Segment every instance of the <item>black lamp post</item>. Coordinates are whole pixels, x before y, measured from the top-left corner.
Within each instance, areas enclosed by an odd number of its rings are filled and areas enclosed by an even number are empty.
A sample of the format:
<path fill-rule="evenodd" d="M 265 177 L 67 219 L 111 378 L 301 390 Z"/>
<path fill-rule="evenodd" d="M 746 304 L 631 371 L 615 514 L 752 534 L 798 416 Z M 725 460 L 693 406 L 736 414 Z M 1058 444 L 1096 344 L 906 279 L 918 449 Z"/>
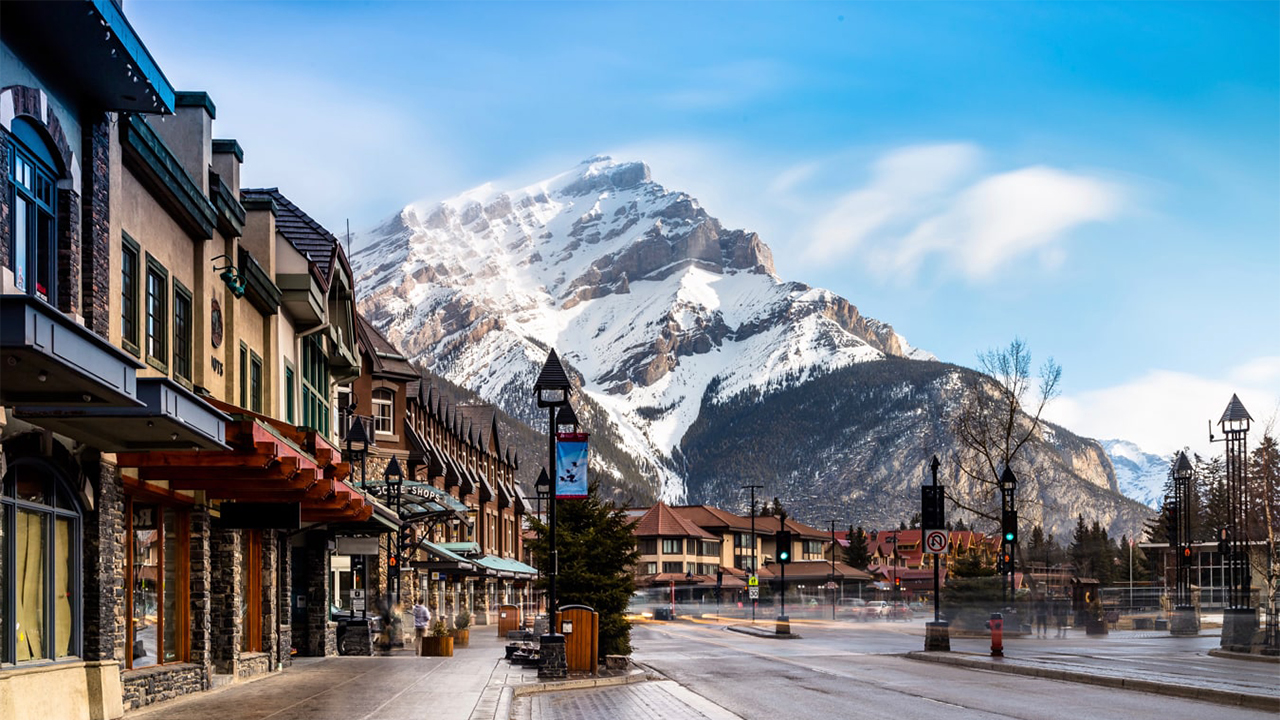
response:
<path fill-rule="evenodd" d="M 999 486 L 1002 498 L 1002 535 L 1003 555 L 1007 558 L 1005 570 L 1008 576 L 1009 590 L 1008 601 L 1012 604 L 1015 597 L 1015 590 L 1013 586 L 1014 570 L 1014 550 L 1017 538 L 1017 516 L 1015 498 L 1018 481 L 1011 469 L 1006 465 L 999 480 Z"/>
<path fill-rule="evenodd" d="M 404 475 L 397 458 L 393 456 L 383 472 L 384 482 L 386 486 L 388 499 L 400 524 L 396 536 L 392 541 L 390 550 L 388 554 L 390 570 L 388 574 L 388 591 L 395 600 L 399 600 L 401 566 L 404 561 L 402 554 L 405 549 L 404 536 L 409 527 L 401 521 L 402 499 L 402 491 Z"/>
<path fill-rule="evenodd" d="M 1222 440 L 1215 439 L 1210 425 L 1210 442 L 1225 442 L 1225 486 L 1228 503 L 1228 514 L 1226 526 L 1220 529 L 1220 545 L 1229 580 L 1228 607 L 1224 612 L 1221 646 L 1252 645 L 1252 634 L 1257 624 L 1256 609 L 1250 607 L 1251 597 L 1251 573 L 1249 557 L 1248 490 L 1246 477 L 1247 465 L 1246 439 L 1252 418 L 1235 394 L 1220 418 L 1219 424 L 1225 436 Z"/>
<path fill-rule="evenodd" d="M 749 489 L 751 494 L 750 519 L 751 517 L 751 553 L 752 557 L 750 571 L 751 577 L 755 578 L 758 584 L 757 563 L 757 541 L 755 529 L 755 512 L 756 506 L 755 493 L 756 489 L 763 489 L 764 485 L 754 484 L 743 485 L 742 489 Z M 758 600 L 754 598 L 749 598 L 751 603 L 751 612 L 752 622 L 755 622 L 756 607 Z"/>
<path fill-rule="evenodd" d="M 542 650 L 539 678 L 562 678 L 567 676 L 567 664 L 565 655 L 564 636 L 557 633 L 556 620 L 557 603 L 556 584 L 558 569 L 558 557 L 556 545 L 556 506 L 555 489 L 553 484 L 549 497 L 549 534 L 550 560 L 547 610 L 549 618 L 548 633 L 540 638 Z M 572 386 L 555 350 L 551 349 L 535 383 L 534 390 L 537 406 L 549 409 L 549 449 L 548 478 L 556 478 L 556 431 L 557 409 L 568 406 Z"/>
<path fill-rule="evenodd" d="M 1176 555 L 1175 594 L 1175 606 L 1179 609 L 1189 609 L 1191 604 L 1189 588 L 1189 575 L 1191 555 L 1191 501 L 1190 497 L 1193 468 L 1184 452 L 1179 451 L 1173 473 L 1173 479 L 1176 502 L 1174 514 L 1176 544 L 1173 549 Z"/>
<path fill-rule="evenodd" d="M 831 551 L 831 570 L 829 578 L 829 588 L 832 592 L 831 605 L 833 622 L 836 618 L 836 587 L 835 574 L 836 552 L 837 545 L 835 535 L 835 519 L 830 519 Z"/>
<path fill-rule="evenodd" d="M 544 500 L 548 499 L 551 492 L 551 484 L 545 468 L 542 468 L 536 481 L 534 486 L 536 498 L 538 505 L 538 513 L 540 522 L 545 521 L 542 504 Z M 541 562 L 537 570 L 539 581 L 541 574 Z M 539 603 L 535 602 L 534 608 L 536 614 Z"/>
<path fill-rule="evenodd" d="M 352 415 L 352 423 L 346 435 L 346 451 L 347 459 L 351 461 L 359 460 L 361 464 L 361 489 L 366 490 L 366 467 L 365 462 L 367 458 L 369 442 L 368 435 L 361 417 Z"/>

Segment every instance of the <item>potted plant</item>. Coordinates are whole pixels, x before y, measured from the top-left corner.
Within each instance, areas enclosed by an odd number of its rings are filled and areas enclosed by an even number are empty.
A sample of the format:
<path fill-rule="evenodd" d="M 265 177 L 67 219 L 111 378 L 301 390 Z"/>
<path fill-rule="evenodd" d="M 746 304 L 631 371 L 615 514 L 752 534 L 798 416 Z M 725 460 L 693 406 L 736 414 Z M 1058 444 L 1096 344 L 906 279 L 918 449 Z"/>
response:
<path fill-rule="evenodd" d="M 1107 635 L 1108 629 L 1105 613 L 1098 593 L 1095 590 L 1085 609 L 1085 623 L 1086 635 Z"/>
<path fill-rule="evenodd" d="M 467 647 L 469 644 L 469 629 L 472 619 L 471 615 L 466 609 L 462 609 L 454 618 L 454 625 L 453 638 L 456 646 L 461 647 Z"/>
<path fill-rule="evenodd" d="M 421 655 L 429 656 L 452 657 L 454 640 L 443 620 L 437 620 L 430 626 L 430 634 L 423 638 Z"/>

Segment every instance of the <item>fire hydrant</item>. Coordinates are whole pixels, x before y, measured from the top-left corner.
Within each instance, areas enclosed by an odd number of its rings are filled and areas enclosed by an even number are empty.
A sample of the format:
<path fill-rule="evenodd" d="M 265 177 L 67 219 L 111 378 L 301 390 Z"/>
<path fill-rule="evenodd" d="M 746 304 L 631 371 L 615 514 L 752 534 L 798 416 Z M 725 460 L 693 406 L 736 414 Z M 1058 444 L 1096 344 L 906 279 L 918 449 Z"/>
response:
<path fill-rule="evenodd" d="M 990 654 L 994 657 L 1003 657 L 1003 620 L 1002 613 L 992 612 L 988 623 L 991 633 L 991 649 Z"/>

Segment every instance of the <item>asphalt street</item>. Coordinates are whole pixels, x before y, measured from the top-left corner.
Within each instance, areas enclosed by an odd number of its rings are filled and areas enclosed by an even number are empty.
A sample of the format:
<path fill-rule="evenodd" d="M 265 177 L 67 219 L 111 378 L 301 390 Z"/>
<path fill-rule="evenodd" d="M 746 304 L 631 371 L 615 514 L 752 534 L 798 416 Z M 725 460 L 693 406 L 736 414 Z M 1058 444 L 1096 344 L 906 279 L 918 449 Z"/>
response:
<path fill-rule="evenodd" d="M 1078 720 L 1082 718 L 1272 718 L 1274 713 L 1120 689 L 918 662 L 901 655 L 922 648 L 922 630 L 917 623 L 815 623 L 794 625 L 800 640 L 761 638 L 727 631 L 722 625 L 683 622 L 641 624 L 634 630 L 635 659 L 701 696 L 747 720 L 910 717 L 915 718 L 1017 718 L 1029 720 Z M 1052 640 L 1010 639 L 1006 653 L 1033 653 L 1047 657 L 1088 654 L 1103 668 L 1116 667 L 1135 651 L 1120 648 L 1137 642 L 1148 654 L 1164 656 L 1161 665 L 1183 665 L 1188 678 L 1209 673 L 1220 676 L 1237 670 L 1273 687 L 1277 684 L 1277 665 L 1208 658 L 1206 649 L 1217 646 L 1218 639 L 1201 637 L 1182 647 L 1168 645 L 1181 639 L 1154 637 Z M 954 650 L 986 651 L 984 638 L 953 642 Z"/>

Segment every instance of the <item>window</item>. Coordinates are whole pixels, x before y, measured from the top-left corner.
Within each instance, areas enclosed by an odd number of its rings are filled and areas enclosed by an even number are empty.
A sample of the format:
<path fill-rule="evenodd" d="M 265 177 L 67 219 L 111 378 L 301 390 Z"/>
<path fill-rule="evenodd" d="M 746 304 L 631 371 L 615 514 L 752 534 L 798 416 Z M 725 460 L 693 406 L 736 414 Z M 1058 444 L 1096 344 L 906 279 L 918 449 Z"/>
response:
<path fill-rule="evenodd" d="M 387 389 L 378 389 L 373 392 L 372 405 L 374 419 L 375 433 L 394 434 L 393 424 L 394 410 L 394 392 Z"/>
<path fill-rule="evenodd" d="M 753 544 L 752 541 L 752 535 L 749 533 L 735 533 L 735 547 L 740 548 L 751 548 Z"/>
<path fill-rule="evenodd" d="M 822 541 L 818 540 L 804 540 L 804 553 L 807 555 L 822 555 L 823 551 L 822 546 Z"/>
<path fill-rule="evenodd" d="M 262 413 L 263 390 L 262 385 L 262 359 L 254 352 L 250 350 L 249 383 L 250 408 L 253 412 Z"/>
<path fill-rule="evenodd" d="M 171 507 L 140 502 L 129 498 L 127 515 L 129 544 L 127 551 L 126 605 L 129 628 L 126 634 L 126 668 L 136 668 L 186 661 L 189 642 L 188 604 L 189 562 L 188 520 L 185 511 Z"/>
<path fill-rule="evenodd" d="M 262 547 L 260 531 L 255 530 L 242 530 L 242 563 L 240 579 L 240 600 L 241 652 L 260 652 L 262 648 L 262 636 L 261 557 Z"/>
<path fill-rule="evenodd" d="M 14 188 L 14 198 L 10 255 L 16 286 L 19 291 L 37 296 L 46 301 L 53 297 L 57 255 L 55 226 L 56 208 L 54 175 L 49 168 L 53 167 L 53 159 L 42 137 L 32 124 L 24 118 L 16 118 L 13 122 L 14 135 L 28 144 L 11 144 L 13 160 L 10 179 Z"/>
<path fill-rule="evenodd" d="M 662 539 L 662 554 L 682 554 L 683 542 L 679 539 Z"/>
<path fill-rule="evenodd" d="M 148 362 L 162 370 L 167 370 L 168 316 L 167 308 L 168 290 L 168 271 L 148 254 L 147 259 L 146 284 L 146 353 Z"/>
<path fill-rule="evenodd" d="M 122 235 L 122 246 L 121 319 L 121 339 L 124 346 L 135 354 L 139 353 L 138 320 L 138 293 L 140 248 L 128 235 Z"/>
<path fill-rule="evenodd" d="M 699 541 L 690 537 L 686 542 L 686 554 L 693 555 L 697 555 L 699 548 Z"/>
<path fill-rule="evenodd" d="M 3 492 L 0 496 L 0 661 L 13 663 L 59 659 L 79 654 L 80 632 L 80 516 L 78 506 L 69 488 L 52 467 L 40 461 L 18 460 L 12 464 L 3 481 Z"/>
<path fill-rule="evenodd" d="M 658 551 L 657 548 L 657 543 L 656 539 L 645 539 L 640 541 L 639 546 L 640 553 L 643 555 L 656 555 Z"/>
<path fill-rule="evenodd" d="M 192 376 L 192 298 L 190 292 L 175 279 L 173 296 L 174 312 L 173 343 L 173 371 L 175 377 L 191 382 Z"/>
<path fill-rule="evenodd" d="M 239 346 L 238 367 L 238 384 L 239 392 L 238 405 L 242 408 L 248 408 L 248 350 L 246 345 L 242 342 Z"/>
<path fill-rule="evenodd" d="M 327 369 L 327 358 L 322 349 L 320 339 L 313 335 L 303 339 L 302 377 L 303 383 L 302 397 L 303 401 L 303 425 L 311 428 L 327 436 L 329 432 L 329 379 Z"/>
<path fill-rule="evenodd" d="M 295 424 L 295 404 L 296 400 L 295 381 L 295 376 L 293 368 L 287 365 L 285 369 L 285 390 L 284 394 L 285 398 L 285 418 L 288 423 Z"/>
<path fill-rule="evenodd" d="M 657 573 L 657 562 L 646 562 L 641 565 L 641 574 L 648 575 L 653 575 Z"/>
<path fill-rule="evenodd" d="M 708 556 L 719 556 L 721 543 L 716 541 L 705 541 L 705 540 L 700 543 L 700 548 L 699 555 Z"/>
<path fill-rule="evenodd" d="M 662 569 L 663 573 L 684 573 L 684 563 L 676 561 L 678 562 L 662 562 Z"/>

